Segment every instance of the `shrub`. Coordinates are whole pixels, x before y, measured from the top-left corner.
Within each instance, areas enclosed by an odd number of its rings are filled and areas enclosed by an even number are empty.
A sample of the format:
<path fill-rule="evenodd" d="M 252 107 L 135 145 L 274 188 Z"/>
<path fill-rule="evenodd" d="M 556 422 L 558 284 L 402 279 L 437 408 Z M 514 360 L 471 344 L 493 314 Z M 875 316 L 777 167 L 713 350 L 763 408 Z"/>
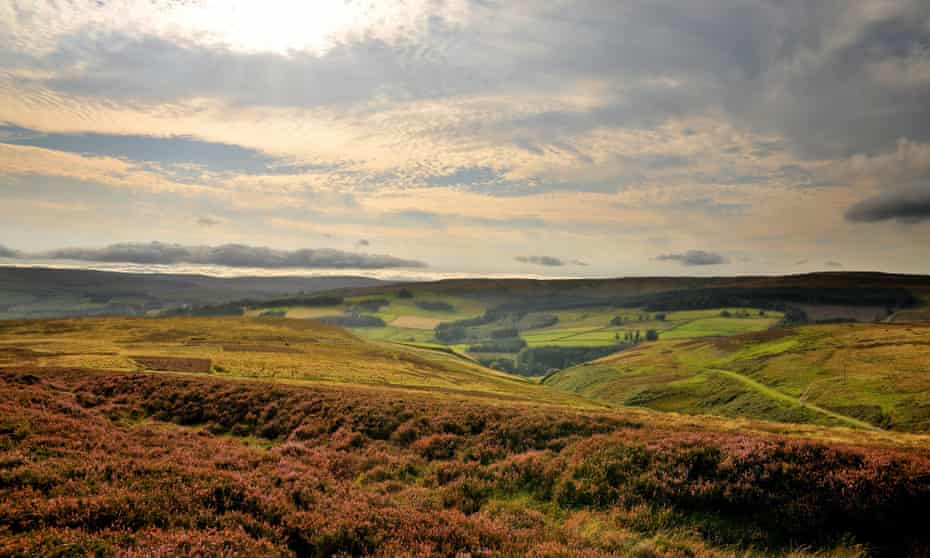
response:
<path fill-rule="evenodd" d="M 420 300 L 415 303 L 416 307 L 429 311 L 444 312 L 450 312 L 454 311 L 454 306 L 446 302 L 440 301 L 426 301 Z"/>
<path fill-rule="evenodd" d="M 930 504 L 930 462 L 925 451 L 788 439 L 756 429 L 750 434 L 654 415 L 626 415 L 623 410 L 593 411 L 410 391 L 332 386 L 293 386 L 164 375 L 35 368 L 0 371 L 0 555 L 45 556 L 60 552 L 129 556 L 159 554 L 298 556 L 606 556 L 629 553 L 631 544 L 612 546 L 571 519 L 596 516 L 641 545 L 636 552 L 681 555 L 731 554 L 750 546 L 761 555 L 783 555 L 801 544 L 825 555 L 852 536 L 880 556 L 918 556 L 930 543 L 922 513 Z M 674 534 L 685 533 L 696 546 L 680 546 Z M 178 426 L 195 416 L 209 427 Z M 120 417 L 147 419 L 127 427 Z"/>
<path fill-rule="evenodd" d="M 376 316 L 361 315 L 357 316 L 327 316 L 316 318 L 317 321 L 341 327 L 354 328 L 377 327 L 382 327 L 386 326 L 384 320 Z"/>
<path fill-rule="evenodd" d="M 526 341 L 518 337 L 513 338 L 508 338 L 485 341 L 479 344 L 471 345 L 468 349 L 468 353 L 516 353 L 528 345 Z"/>

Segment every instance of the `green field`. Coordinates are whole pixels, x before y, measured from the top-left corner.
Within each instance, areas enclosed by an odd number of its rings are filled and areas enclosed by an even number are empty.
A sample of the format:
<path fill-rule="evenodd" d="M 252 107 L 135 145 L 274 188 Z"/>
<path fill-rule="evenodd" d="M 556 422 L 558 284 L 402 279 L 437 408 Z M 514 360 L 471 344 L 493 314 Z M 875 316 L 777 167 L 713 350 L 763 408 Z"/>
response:
<path fill-rule="evenodd" d="M 726 308 L 672 312 L 649 312 L 636 308 L 592 307 L 547 311 L 494 311 L 493 300 L 459 296 L 412 287 L 412 297 L 400 297 L 397 291 L 379 291 L 370 295 L 345 297 L 342 303 L 329 306 L 297 306 L 265 307 L 246 310 L 246 316 L 254 317 L 270 314 L 309 320 L 358 315 L 379 318 L 386 325 L 350 328 L 357 336 L 373 341 L 415 344 L 434 343 L 458 346 L 462 354 L 470 354 L 488 366 L 529 375 L 545 373 L 547 365 L 530 370 L 524 365 L 518 364 L 523 344 L 530 349 L 553 347 L 572 349 L 624 348 L 646 340 L 647 331 L 657 331 L 661 340 L 734 335 L 768 329 L 783 319 L 781 313 L 769 312 L 762 316 L 759 310 L 750 308 Z M 463 322 L 460 337 L 448 338 L 438 335 L 437 325 Z M 493 319 L 473 321 L 490 311 L 495 312 Z M 430 309 L 422 306 L 438 303 L 447 308 Z M 500 333 L 506 332 L 507 344 L 502 346 Z M 371 306 L 376 300 L 381 302 L 377 308 Z M 569 364 L 581 361 L 575 358 Z"/>
<path fill-rule="evenodd" d="M 756 309 L 740 308 L 669 312 L 664 320 L 655 320 L 656 314 L 637 309 L 606 308 L 601 308 L 544 312 L 531 312 L 510 320 L 505 318 L 494 323 L 473 328 L 481 339 L 488 337 L 493 330 L 508 327 L 516 327 L 529 346 L 595 347 L 615 345 L 623 341 L 627 332 L 634 333 L 638 331 L 642 337 L 650 328 L 658 331 L 663 339 L 732 335 L 767 329 L 779 321 L 783 315 L 777 312 L 770 312 L 764 317 L 758 317 Z M 354 332 L 368 339 L 401 342 L 435 342 L 432 324 L 479 317 L 488 307 L 483 303 L 462 297 L 418 292 L 415 299 L 402 299 L 391 293 L 376 296 L 350 297 L 341 305 L 321 308 L 281 307 L 287 317 L 308 319 L 342 315 L 354 304 L 374 299 L 386 299 L 389 304 L 370 314 L 383 320 L 387 325 L 383 327 L 353 328 Z M 418 307 L 416 302 L 443 302 L 453 306 L 453 311 L 432 311 Z M 541 316 L 557 316 L 558 324 L 542 328 L 526 327 Z M 732 313 L 747 312 L 753 317 L 719 317 L 723 309 Z M 618 317 L 624 320 L 623 326 L 610 326 L 611 320 Z M 246 315 L 256 316 L 267 310 L 251 310 Z M 422 320 L 419 325 L 409 317 Z M 417 326 L 409 328 L 405 321 Z"/>
<path fill-rule="evenodd" d="M 758 310 L 741 308 L 671 312 L 667 313 L 664 320 L 655 320 L 656 314 L 633 309 L 607 309 L 595 311 L 561 311 L 556 313 L 559 317 L 559 323 L 551 327 L 526 332 L 522 336 L 530 346 L 607 346 L 623 341 L 627 332 L 645 334 L 647 330 L 654 329 L 659 333 L 660 339 L 677 339 L 697 337 L 724 336 L 765 330 L 776 324 L 782 317 L 781 313 L 769 312 L 763 317 L 758 317 Z M 618 326 L 608 325 L 615 316 L 623 317 L 625 324 Z M 729 311 L 734 317 L 725 318 L 720 316 L 722 311 Z M 738 312 L 748 312 L 752 317 L 735 317 Z"/>
<path fill-rule="evenodd" d="M 709 340 L 667 340 L 638 346 L 633 349 L 555 373 L 544 381 L 547 385 L 603 401 L 692 414 L 713 414 L 821 424 L 840 424 L 919 432 L 930 432 L 930 326 L 881 324 L 812 325 Z"/>

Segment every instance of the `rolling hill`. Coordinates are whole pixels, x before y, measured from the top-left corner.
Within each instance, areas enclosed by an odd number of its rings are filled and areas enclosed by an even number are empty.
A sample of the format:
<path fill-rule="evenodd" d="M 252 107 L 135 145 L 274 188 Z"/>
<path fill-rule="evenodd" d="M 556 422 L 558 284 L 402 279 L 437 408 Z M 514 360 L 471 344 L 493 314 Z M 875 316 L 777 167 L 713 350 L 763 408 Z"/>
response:
<path fill-rule="evenodd" d="M 545 388 L 526 379 L 485 368 L 468 358 L 443 347 L 421 347 L 379 343 L 363 340 L 340 328 L 308 320 L 173 317 L 169 318 L 93 318 L 41 321 L 0 321 L 0 366 L 30 366 L 66 369 L 101 369 L 115 371 L 141 371 L 208 375 L 216 377 L 270 381 L 279 383 L 352 384 L 397 389 L 428 391 L 550 404 L 557 403 L 591 405 L 578 397 Z"/>
<path fill-rule="evenodd" d="M 190 314 L 211 315 L 282 316 L 323 321 L 351 329 L 357 335 L 374 340 L 426 345 L 443 345 L 469 355 L 488 367 L 532 377 L 636 346 L 645 339 L 658 337 L 664 340 L 725 336 L 764 331 L 779 324 L 854 322 L 918 322 L 923 319 L 930 282 L 926 277 L 864 273 L 824 273 L 781 277 L 692 278 L 639 278 L 541 281 L 520 279 L 458 280 L 340 290 L 315 297 L 293 296 L 241 301 L 191 309 Z"/>
<path fill-rule="evenodd" d="M 242 299 L 253 299 L 354 287 L 381 285 L 381 281 L 364 277 L 242 277 L 226 278 L 187 274 L 133 273 L 69 269 L 0 266 L 0 319 L 43 318 L 74 316 L 139 316 L 192 305 L 214 304 Z"/>
<path fill-rule="evenodd" d="M 605 402 L 685 413 L 751 417 L 790 422 L 857 425 L 903 431 L 930 432 L 930 326 L 922 324 L 873 323 L 869 324 L 827 324 L 778 329 L 760 333 L 710 339 L 672 340 L 650 343 L 591 362 L 553 373 L 544 380 L 544 384 Z"/>
<path fill-rule="evenodd" d="M 791 425 L 737 418 L 693 417 L 633 408 L 611 408 L 483 368 L 449 350 L 372 343 L 315 321 L 227 318 L 88 318 L 67 320 L 3 322 L 0 331 L 0 556 L 133 556 L 172 555 L 293 557 L 354 556 L 404 557 L 511 556 L 605 558 L 613 556 L 790 557 L 797 558 L 917 555 L 930 544 L 921 513 L 930 503 L 930 446 L 926 437 L 856 428 Z"/>

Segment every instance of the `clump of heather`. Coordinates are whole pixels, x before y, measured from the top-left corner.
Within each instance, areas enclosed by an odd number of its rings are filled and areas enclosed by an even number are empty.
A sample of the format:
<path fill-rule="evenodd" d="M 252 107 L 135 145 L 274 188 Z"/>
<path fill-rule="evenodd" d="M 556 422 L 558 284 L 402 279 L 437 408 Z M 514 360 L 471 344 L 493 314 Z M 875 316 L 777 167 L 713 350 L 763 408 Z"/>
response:
<path fill-rule="evenodd" d="M 755 435 L 627 417 L 620 413 L 545 408 L 386 389 L 287 386 L 162 375 L 38 368 L 0 370 L 0 556 L 448 556 L 600 557 L 605 556 L 737 556 L 795 552 L 795 556 L 842 548 L 888 555 L 926 555 L 930 539 L 921 517 L 930 504 L 930 462 L 925 455 L 881 447 L 797 440 L 771 434 Z"/>

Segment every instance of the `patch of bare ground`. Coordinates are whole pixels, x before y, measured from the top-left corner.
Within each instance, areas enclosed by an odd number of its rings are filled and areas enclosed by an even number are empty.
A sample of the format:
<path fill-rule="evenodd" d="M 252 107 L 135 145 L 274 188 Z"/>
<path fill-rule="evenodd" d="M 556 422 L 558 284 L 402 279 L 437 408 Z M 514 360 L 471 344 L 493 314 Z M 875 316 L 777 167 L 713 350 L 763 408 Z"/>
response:
<path fill-rule="evenodd" d="M 442 321 L 435 318 L 420 316 L 401 316 L 390 322 L 390 326 L 404 328 L 430 330 L 434 329 Z"/>
<path fill-rule="evenodd" d="M 141 366 L 148 369 L 162 371 L 191 372 L 210 372 L 212 368 L 212 362 L 210 359 L 196 358 L 172 357 L 160 356 L 129 356 L 132 360 Z"/>

